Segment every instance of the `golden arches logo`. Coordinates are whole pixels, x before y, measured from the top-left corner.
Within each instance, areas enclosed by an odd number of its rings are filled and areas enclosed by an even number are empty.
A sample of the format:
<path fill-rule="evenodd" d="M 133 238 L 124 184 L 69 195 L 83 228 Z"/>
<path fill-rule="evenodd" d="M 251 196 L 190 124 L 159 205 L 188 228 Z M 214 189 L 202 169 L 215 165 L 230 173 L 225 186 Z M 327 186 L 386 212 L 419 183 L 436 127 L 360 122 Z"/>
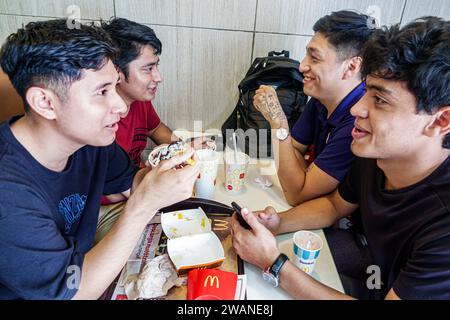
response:
<path fill-rule="evenodd" d="M 213 230 L 218 231 L 223 231 L 228 229 L 229 227 L 228 221 L 227 220 L 219 219 L 215 219 L 214 221 L 214 225 Z"/>
<path fill-rule="evenodd" d="M 213 287 L 215 282 L 216 282 L 216 288 L 219 289 L 220 285 L 219 280 L 217 276 L 213 276 L 209 275 L 205 280 L 204 285 L 204 287 L 207 287 L 208 279 L 209 281 L 209 286 L 212 287 Z"/>

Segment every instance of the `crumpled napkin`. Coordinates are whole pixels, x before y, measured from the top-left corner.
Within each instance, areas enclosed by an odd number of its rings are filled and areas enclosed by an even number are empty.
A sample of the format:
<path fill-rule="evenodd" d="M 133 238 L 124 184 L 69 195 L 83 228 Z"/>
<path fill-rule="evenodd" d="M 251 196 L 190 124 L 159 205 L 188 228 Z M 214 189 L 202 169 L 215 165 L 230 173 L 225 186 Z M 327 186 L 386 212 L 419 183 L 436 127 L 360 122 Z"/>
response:
<path fill-rule="evenodd" d="M 158 298 L 167 295 L 168 290 L 175 286 L 182 286 L 186 280 L 178 277 L 177 273 L 172 264 L 168 255 L 165 254 L 148 261 L 142 272 L 138 275 L 129 276 L 125 285 L 125 291 L 129 300 Z"/>

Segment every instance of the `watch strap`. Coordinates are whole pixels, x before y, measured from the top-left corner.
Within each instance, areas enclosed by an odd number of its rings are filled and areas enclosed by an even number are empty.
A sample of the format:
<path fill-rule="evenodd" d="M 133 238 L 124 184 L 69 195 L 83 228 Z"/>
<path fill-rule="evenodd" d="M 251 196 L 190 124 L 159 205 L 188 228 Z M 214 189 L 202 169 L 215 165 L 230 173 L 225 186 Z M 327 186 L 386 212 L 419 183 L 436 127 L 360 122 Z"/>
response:
<path fill-rule="evenodd" d="M 290 259 L 283 253 L 281 253 L 277 258 L 268 271 L 276 277 L 278 277 L 280 271 L 285 262 Z"/>

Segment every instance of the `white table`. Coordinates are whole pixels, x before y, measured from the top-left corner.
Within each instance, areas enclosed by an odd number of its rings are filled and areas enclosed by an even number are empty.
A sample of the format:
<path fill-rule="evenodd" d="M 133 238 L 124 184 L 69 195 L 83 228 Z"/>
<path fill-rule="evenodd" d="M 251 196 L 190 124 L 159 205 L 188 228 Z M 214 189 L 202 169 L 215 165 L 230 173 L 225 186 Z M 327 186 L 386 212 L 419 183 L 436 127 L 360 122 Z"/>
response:
<path fill-rule="evenodd" d="M 246 190 L 239 194 L 232 194 L 227 192 L 223 185 L 225 176 L 223 161 L 219 164 L 216 189 L 214 193 L 213 200 L 230 205 L 232 201 L 236 201 L 239 205 L 248 207 L 253 210 L 260 210 L 270 205 L 278 211 L 283 211 L 290 208 L 285 200 L 275 169 L 275 164 L 273 160 L 263 160 L 251 159 L 247 175 L 247 179 Z M 247 276 L 247 299 L 252 300 L 260 299 L 263 300 L 285 300 L 293 298 L 280 288 L 275 288 L 263 280 L 260 269 L 248 263 L 244 263 L 244 269 Z M 312 276 L 320 282 L 341 292 L 344 292 L 339 276 L 326 239 L 322 230 L 315 231 L 322 239 L 324 244 L 319 256 Z M 280 251 L 284 253 L 292 260 L 293 254 L 293 243 L 292 239 L 293 233 L 288 233 L 276 237 Z M 267 189 L 262 189 L 254 180 L 258 177 L 266 178 L 274 185 Z M 178 136 L 186 137 L 187 135 L 177 132 Z"/>

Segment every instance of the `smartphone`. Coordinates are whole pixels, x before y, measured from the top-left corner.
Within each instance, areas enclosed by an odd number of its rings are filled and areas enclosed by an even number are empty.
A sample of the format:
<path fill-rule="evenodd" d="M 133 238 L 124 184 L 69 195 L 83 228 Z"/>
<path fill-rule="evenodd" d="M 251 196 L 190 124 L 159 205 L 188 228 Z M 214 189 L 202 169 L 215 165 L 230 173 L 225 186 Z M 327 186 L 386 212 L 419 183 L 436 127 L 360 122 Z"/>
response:
<path fill-rule="evenodd" d="M 250 231 L 251 227 L 248 224 L 244 219 L 242 216 L 241 212 L 242 208 L 235 202 L 232 202 L 231 205 L 237 214 L 237 217 L 239 222 L 245 229 L 249 229 Z"/>

